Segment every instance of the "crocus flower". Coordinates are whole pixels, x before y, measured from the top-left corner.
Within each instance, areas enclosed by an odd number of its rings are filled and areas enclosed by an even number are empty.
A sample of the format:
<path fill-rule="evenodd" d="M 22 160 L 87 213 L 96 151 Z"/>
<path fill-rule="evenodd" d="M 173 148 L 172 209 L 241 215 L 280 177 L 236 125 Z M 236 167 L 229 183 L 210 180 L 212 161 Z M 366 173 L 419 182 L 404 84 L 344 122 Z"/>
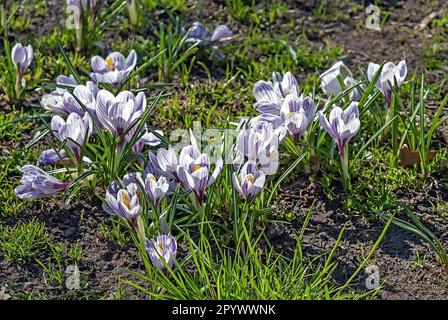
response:
<path fill-rule="evenodd" d="M 160 148 L 157 152 L 157 162 L 160 169 L 163 173 L 165 175 L 169 178 L 180 182 L 179 175 L 178 177 L 177 171 L 179 163 L 178 155 L 174 149 L 169 145 L 168 149 Z"/>
<path fill-rule="evenodd" d="M 212 32 L 208 29 L 201 23 L 196 21 L 191 28 L 187 41 L 194 42 L 199 42 L 199 44 L 216 46 L 225 42 L 231 39 L 233 35 L 232 31 L 228 27 L 224 25 L 220 25 Z"/>
<path fill-rule="evenodd" d="M 144 186 L 144 181 L 142 177 L 142 173 L 140 172 L 133 172 L 125 175 L 122 180 L 124 186 L 126 186 L 126 187 L 131 184 L 136 184 L 142 186 Z"/>
<path fill-rule="evenodd" d="M 377 81 L 376 86 L 383 94 L 386 99 L 388 107 L 390 108 L 392 96 L 392 90 L 390 85 L 394 86 L 396 83 L 399 87 L 403 83 L 406 77 L 407 73 L 407 68 L 405 60 L 401 60 L 397 65 L 391 62 L 387 62 L 383 67 L 380 75 Z M 375 75 L 379 71 L 380 65 L 371 62 L 368 66 L 367 74 L 369 81 L 372 81 Z"/>
<path fill-rule="evenodd" d="M 154 206 L 157 207 L 162 199 L 167 193 L 169 189 L 169 184 L 167 178 L 163 176 L 161 176 L 157 179 L 153 174 L 149 173 L 146 175 L 145 182 L 145 190 L 147 193 Z"/>
<path fill-rule="evenodd" d="M 358 103 L 357 102 L 353 102 L 344 110 L 338 107 L 333 108 L 331 112 L 328 121 L 322 112 L 319 112 L 319 117 L 321 125 L 333 139 L 334 139 L 338 146 L 342 164 L 344 181 L 348 181 L 348 155 L 346 145 L 358 131 L 360 127 Z"/>
<path fill-rule="evenodd" d="M 54 149 L 49 149 L 44 151 L 43 151 L 39 158 L 39 164 L 46 167 L 49 166 L 53 165 L 60 162 L 62 160 L 67 157 L 67 155 L 64 149 L 60 150 L 59 152 Z"/>
<path fill-rule="evenodd" d="M 359 90 L 356 87 L 352 89 L 349 94 L 349 99 L 352 101 L 359 101 L 361 98 L 361 94 Z M 348 77 L 344 79 L 344 84 L 346 88 L 349 88 L 355 85 L 357 82 L 354 78 L 350 77 Z"/>
<path fill-rule="evenodd" d="M 149 160 L 145 168 L 144 173 L 147 174 L 149 173 L 156 177 L 160 177 L 163 173 L 163 172 L 159 165 L 157 155 L 155 154 L 151 151 L 149 151 L 148 154 L 148 160 Z"/>
<path fill-rule="evenodd" d="M 316 106 L 312 99 L 308 97 L 299 96 L 293 95 L 288 95 L 285 99 L 280 110 L 281 116 L 285 126 L 296 141 L 305 132 L 308 127 L 312 122 L 314 118 L 316 110 Z"/>
<path fill-rule="evenodd" d="M 357 102 L 353 102 L 344 110 L 338 107 L 333 108 L 329 116 L 328 121 L 325 116 L 322 112 L 319 112 L 319 119 L 322 126 L 327 132 L 335 141 L 339 148 L 340 152 L 343 152 L 345 146 L 350 140 L 356 134 L 360 127 L 359 113 L 358 104 Z"/>
<path fill-rule="evenodd" d="M 65 113 L 63 107 L 63 96 L 58 94 L 51 93 L 43 96 L 41 100 L 41 105 L 45 110 L 53 112 L 58 114 L 62 114 Z"/>
<path fill-rule="evenodd" d="M 106 212 L 111 213 L 129 221 L 137 229 L 137 220 L 142 210 L 139 199 L 139 186 L 135 183 L 129 183 L 125 189 L 119 189 L 119 185 L 116 183 L 109 187 L 106 193 L 106 201 L 108 209 Z"/>
<path fill-rule="evenodd" d="M 31 45 L 26 46 L 28 47 L 23 47 L 22 44 L 18 43 L 12 48 L 11 52 L 11 56 L 14 67 L 18 70 L 18 74 L 21 79 L 25 73 L 25 72 L 29 67 L 33 59 L 33 55 L 34 53 L 33 49 Z"/>
<path fill-rule="evenodd" d="M 213 184 L 216 180 L 221 172 L 223 167 L 223 160 L 219 159 L 215 165 L 215 169 L 211 172 L 211 164 L 207 154 L 201 154 L 196 145 L 189 145 L 182 149 L 179 156 L 179 165 L 177 169 L 177 175 L 179 178 L 181 184 L 186 191 L 190 189 L 194 191 L 200 203 L 203 203 L 206 188 Z"/>
<path fill-rule="evenodd" d="M 146 108 L 146 98 L 144 93 L 140 92 L 135 96 L 132 92 L 126 91 L 121 92 L 115 97 L 113 94 L 106 90 L 100 90 L 96 99 L 96 116 L 103 127 L 111 132 L 115 136 L 121 136 L 132 127 L 142 116 Z"/>
<path fill-rule="evenodd" d="M 213 32 L 210 38 L 210 40 L 211 44 L 215 44 L 223 42 L 229 40 L 233 35 L 232 31 L 226 26 L 224 25 L 219 25 Z"/>
<path fill-rule="evenodd" d="M 137 55 L 135 50 L 132 50 L 126 59 L 122 54 L 118 52 L 114 52 L 108 55 L 106 60 L 99 56 L 94 56 L 91 61 L 93 73 L 89 74 L 93 82 L 102 83 L 110 84 L 118 88 L 129 76 L 132 71 L 135 67 L 137 62 Z"/>
<path fill-rule="evenodd" d="M 122 188 L 122 187 L 119 181 L 115 180 L 107 187 L 106 191 L 106 195 L 109 194 L 113 197 L 116 198 L 117 198 L 118 193 Z M 110 215 L 114 216 L 117 215 L 115 211 L 110 207 L 107 201 L 106 201 L 102 203 L 102 207 L 104 211 Z M 123 183 L 125 187 L 129 184 L 127 184 L 123 182 Z"/>
<path fill-rule="evenodd" d="M 59 75 L 56 79 L 56 83 L 58 87 L 56 89 L 57 92 L 61 94 L 62 94 L 68 91 L 64 88 L 60 88 L 63 87 L 71 87 L 73 88 L 77 86 L 78 84 L 76 80 L 73 75 L 66 76 L 64 75 Z"/>
<path fill-rule="evenodd" d="M 194 22 L 190 30 L 189 37 L 189 39 L 192 39 L 201 41 L 205 40 L 206 35 L 210 32 L 209 31 L 201 22 L 195 21 L 197 22 Z"/>
<path fill-rule="evenodd" d="M 67 146 L 73 153 L 79 164 L 81 160 L 81 148 L 91 133 L 92 129 L 92 122 L 90 117 L 87 113 L 83 118 L 76 113 L 71 113 L 65 121 L 62 117 L 57 115 L 53 116 L 51 123 L 51 127 L 56 136 L 62 141 L 65 141 Z"/>
<path fill-rule="evenodd" d="M 64 191 L 70 183 L 63 182 L 48 174 L 39 168 L 33 165 L 25 165 L 25 166 L 18 168 L 23 174 L 21 180 L 21 185 L 15 188 L 14 191 L 17 196 L 22 199 L 32 199 L 48 197 Z"/>
<path fill-rule="evenodd" d="M 158 146 L 161 142 L 160 140 L 155 134 L 148 130 L 146 125 L 145 123 L 142 129 L 140 138 L 136 141 L 132 147 L 132 149 L 135 153 L 139 153 L 143 150 L 144 146 L 149 146 L 153 147 Z M 137 125 L 134 125 L 128 132 L 128 133 L 125 137 L 125 141 L 130 143 L 132 139 L 133 139 L 137 129 Z M 155 132 L 162 136 L 163 136 L 163 132 L 160 130 L 155 130 Z"/>
<path fill-rule="evenodd" d="M 57 76 L 56 82 L 57 86 L 55 90 L 49 94 L 44 95 L 41 101 L 41 105 L 45 110 L 53 112 L 59 114 L 69 114 L 64 108 L 63 98 L 64 94 L 69 91 L 63 87 L 70 87 L 75 88 L 78 84 L 72 75 L 68 77 L 63 75 Z"/>
<path fill-rule="evenodd" d="M 174 264 L 175 259 L 177 254 L 177 243 L 174 237 L 170 235 L 159 235 L 155 241 L 146 240 L 146 249 L 151 260 L 154 265 L 161 271 L 168 276 L 167 264 L 171 269 Z"/>
<path fill-rule="evenodd" d="M 254 85 L 253 93 L 257 102 L 253 107 L 263 114 L 269 114 L 279 116 L 280 114 L 280 109 L 283 102 L 287 95 L 292 94 L 299 96 L 299 87 L 297 81 L 291 72 L 286 72 L 283 77 L 279 73 L 273 72 L 273 82 L 267 81 L 259 81 Z"/>
<path fill-rule="evenodd" d="M 245 200 L 250 196 L 255 197 L 263 188 L 265 183 L 266 177 L 263 171 L 259 170 L 255 162 L 249 159 L 243 166 L 239 174 L 235 173 L 233 175 L 233 184 L 235 188 L 241 195 Z"/>
<path fill-rule="evenodd" d="M 356 81 L 353 77 L 351 72 L 342 61 L 339 61 L 331 67 L 331 68 L 320 75 L 321 85 L 322 90 L 326 93 L 335 96 L 339 94 L 339 93 L 343 91 L 340 82 L 339 77 L 343 82 L 346 87 L 350 87 L 354 85 Z M 350 93 L 350 100 L 354 101 L 358 101 L 360 98 L 360 94 L 357 88 L 354 88 Z"/>
<path fill-rule="evenodd" d="M 79 85 L 74 88 L 73 93 L 65 92 L 63 95 L 63 112 L 70 114 L 71 113 L 76 113 L 81 116 L 85 116 L 86 110 L 82 107 L 84 106 L 92 118 L 96 118 L 96 97 L 99 91 L 99 90 L 95 83 L 89 81 L 84 85 Z M 78 103 L 77 98 L 82 104 Z"/>

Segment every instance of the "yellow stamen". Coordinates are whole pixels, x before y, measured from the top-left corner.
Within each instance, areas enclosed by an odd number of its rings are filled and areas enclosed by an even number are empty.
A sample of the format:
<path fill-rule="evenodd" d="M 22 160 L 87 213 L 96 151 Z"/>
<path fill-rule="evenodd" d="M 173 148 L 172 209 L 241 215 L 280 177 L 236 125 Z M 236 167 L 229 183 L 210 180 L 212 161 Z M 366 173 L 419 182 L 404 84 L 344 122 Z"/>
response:
<path fill-rule="evenodd" d="M 108 66 L 109 71 L 114 71 L 114 67 L 112 57 L 111 59 L 110 57 L 106 59 L 106 62 Z"/>
<path fill-rule="evenodd" d="M 162 251 L 163 249 L 163 244 L 164 243 L 160 242 L 159 241 L 158 246 Z"/>
<path fill-rule="evenodd" d="M 130 209 L 130 202 L 129 195 L 127 193 L 123 193 L 123 202 L 125 206 L 129 209 Z"/>
<path fill-rule="evenodd" d="M 154 175 L 150 175 L 149 179 L 152 181 L 157 182 L 157 180 Z"/>
<path fill-rule="evenodd" d="M 192 172 L 194 172 L 200 169 L 201 167 L 201 165 L 199 164 L 195 164 L 192 170 Z"/>
<path fill-rule="evenodd" d="M 252 174 L 248 174 L 247 176 L 246 174 L 246 180 L 253 184 L 254 180 L 254 176 Z"/>

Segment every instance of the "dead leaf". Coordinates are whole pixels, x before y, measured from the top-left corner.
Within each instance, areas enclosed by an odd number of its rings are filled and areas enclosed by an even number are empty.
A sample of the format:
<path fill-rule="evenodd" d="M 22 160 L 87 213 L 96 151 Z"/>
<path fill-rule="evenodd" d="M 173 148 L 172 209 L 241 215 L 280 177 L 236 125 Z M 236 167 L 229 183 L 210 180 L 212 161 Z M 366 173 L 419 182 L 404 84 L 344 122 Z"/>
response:
<path fill-rule="evenodd" d="M 409 148 L 405 143 L 405 146 L 404 144 L 400 153 L 400 161 L 402 166 L 405 167 L 411 167 L 417 164 L 417 165 L 420 164 L 420 156 L 418 151 L 413 151 L 409 150 Z M 434 158 L 438 150 L 434 150 L 432 149 L 428 151 L 427 159 L 430 161 Z"/>

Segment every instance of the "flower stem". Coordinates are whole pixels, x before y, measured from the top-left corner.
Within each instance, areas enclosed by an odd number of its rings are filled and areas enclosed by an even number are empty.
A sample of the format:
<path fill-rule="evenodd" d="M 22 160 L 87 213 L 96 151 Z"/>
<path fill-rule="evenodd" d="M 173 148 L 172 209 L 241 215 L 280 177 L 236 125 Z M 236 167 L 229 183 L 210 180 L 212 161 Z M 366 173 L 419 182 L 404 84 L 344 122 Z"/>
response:
<path fill-rule="evenodd" d="M 135 226 L 134 227 L 138 238 L 141 243 L 145 246 L 146 240 L 146 236 L 145 232 L 144 223 L 141 215 L 136 219 L 135 224 Z"/>
<path fill-rule="evenodd" d="M 6 28 L 6 12 L 5 5 L 4 1 L 1 5 L 0 3 L 0 26 L 4 28 Z"/>
<path fill-rule="evenodd" d="M 114 149 L 113 156 L 113 161 L 111 179 L 113 180 L 117 178 L 118 176 L 119 171 L 120 163 L 122 149 L 122 145 L 121 143 L 117 143 Z"/>
<path fill-rule="evenodd" d="M 15 88 L 16 99 L 19 100 L 21 95 L 22 89 L 22 78 L 20 74 L 21 73 L 17 73 Z"/>
<path fill-rule="evenodd" d="M 392 120 L 393 116 L 393 111 L 392 107 L 388 107 L 386 112 L 386 116 L 385 123 L 389 123 Z M 387 126 L 384 131 L 385 131 L 385 135 L 389 135 L 390 133 L 390 126 Z"/>
<path fill-rule="evenodd" d="M 81 51 L 83 48 L 83 27 L 82 23 L 79 23 L 78 28 L 76 30 L 76 46 L 77 51 Z"/>
<path fill-rule="evenodd" d="M 346 146 L 341 149 L 340 151 L 341 162 L 342 166 L 343 176 L 344 187 L 347 188 L 349 183 L 349 176 L 348 169 L 349 165 L 348 152 L 348 147 Z"/>

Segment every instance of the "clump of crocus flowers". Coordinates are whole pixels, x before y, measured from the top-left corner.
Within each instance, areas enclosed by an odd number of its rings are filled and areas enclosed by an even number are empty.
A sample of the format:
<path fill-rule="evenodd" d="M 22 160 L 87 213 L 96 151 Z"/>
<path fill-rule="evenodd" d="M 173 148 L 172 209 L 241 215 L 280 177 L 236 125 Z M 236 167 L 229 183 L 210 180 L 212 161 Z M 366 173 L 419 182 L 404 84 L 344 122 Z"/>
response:
<path fill-rule="evenodd" d="M 234 148 L 234 154 L 233 161 L 236 166 L 250 160 L 256 163 L 263 171 L 267 175 L 272 175 L 276 173 L 279 165 L 279 146 L 286 133 L 284 127 L 275 128 L 274 124 L 266 121 L 262 121 L 258 119 L 253 119 L 249 123 L 245 121 L 242 123 L 237 136 Z"/>
<path fill-rule="evenodd" d="M 120 79 L 119 83 L 126 80 L 135 65 L 137 58 L 133 50 L 127 60 L 120 53 L 113 53 L 105 60 L 99 57 L 92 59 L 92 63 L 95 67 L 95 61 L 111 66 L 112 71 L 108 71 L 104 74 L 97 74 L 92 77 L 97 83 L 88 80 L 86 84 L 79 84 L 74 76 L 58 76 L 57 81 L 57 88 L 49 94 L 43 96 L 41 103 L 42 107 L 52 115 L 50 130 L 61 144 L 62 148 L 52 148 L 44 151 L 39 158 L 39 165 L 48 166 L 60 163 L 67 165 L 76 165 L 82 174 L 82 162 L 92 163 L 91 159 L 82 156 L 90 136 L 97 136 L 101 133 L 110 132 L 111 136 L 119 141 L 116 151 L 117 157 L 128 144 L 132 143 L 132 152 L 141 153 L 145 145 L 156 146 L 161 142 L 153 133 L 148 130 L 146 123 L 141 126 L 137 126 L 146 109 L 146 95 L 142 92 L 134 95 L 131 91 L 122 91 L 115 95 L 97 86 L 109 82 L 104 79 Z M 20 76 L 23 75 L 32 58 L 26 59 L 21 56 L 30 56 L 27 52 L 31 51 L 17 44 L 14 54 Z M 40 194 L 30 191 L 29 198 L 35 195 L 40 197 L 50 193 Z M 19 190 L 23 194 L 26 187 L 33 187 L 27 183 Z M 157 134 L 163 135 L 162 131 L 156 130 Z M 41 180 L 43 183 L 51 179 Z M 125 69 L 121 69 L 125 63 Z M 138 135 L 138 139 L 133 138 Z"/>
<path fill-rule="evenodd" d="M 283 76 L 274 71 L 272 81 L 258 81 L 255 85 L 253 91 L 256 101 L 254 108 L 262 113 L 251 121 L 259 126 L 264 126 L 268 123 L 280 132 L 288 131 L 295 140 L 299 139 L 307 130 L 314 120 L 317 107 L 313 100 L 300 93 L 298 82 L 291 72 L 286 72 Z M 360 128 L 358 102 L 352 101 L 345 111 L 338 106 L 332 109 L 328 120 L 321 111 L 318 116 L 321 125 L 335 141 L 338 146 L 342 164 L 344 181 L 348 182 L 348 149 L 347 145 Z M 355 81 L 347 67 L 340 61 L 321 76 L 322 88 L 326 93 L 336 95 L 342 92 L 341 81 L 347 85 L 353 85 Z M 257 143 L 254 139 L 246 138 L 240 133 L 237 139 L 237 144 L 240 148 L 250 146 L 248 150 L 261 147 L 264 143 Z M 359 92 L 355 87 L 349 96 L 354 99 L 359 99 Z M 263 141 L 268 140 L 264 136 Z M 277 141 L 281 142 L 283 138 Z"/>
<path fill-rule="evenodd" d="M 117 52 L 112 53 L 105 59 L 96 55 L 91 62 L 93 71 L 86 85 L 77 82 L 73 76 L 60 76 L 57 80 L 58 88 L 42 99 L 42 107 L 53 115 L 49 129 L 65 148 L 44 150 L 39 159 L 40 165 L 47 166 L 62 162 L 79 165 L 92 160 L 83 158 L 84 146 L 103 132 L 114 143 L 112 150 L 118 154 L 128 147 L 136 154 L 135 166 L 126 166 L 127 173 L 121 180 L 117 175 L 108 181 L 103 204 L 104 211 L 125 221 L 135 231 L 140 242 L 145 248 L 152 263 L 167 276 L 173 265 L 177 254 L 177 241 L 171 234 L 162 234 L 152 241 L 147 239 L 144 218 L 157 222 L 166 212 L 166 203 L 173 194 L 190 196 L 194 202 L 192 208 L 201 212 L 207 204 L 211 190 L 211 186 L 217 182 L 224 167 L 223 159 L 211 159 L 210 155 L 204 152 L 191 130 L 189 143 L 178 152 L 171 145 L 156 148 L 161 142 L 142 120 L 144 115 L 148 115 L 146 95 L 142 92 L 136 94 L 130 91 L 109 92 L 111 86 L 118 90 L 128 80 L 137 62 L 137 54 L 132 50 L 127 58 Z M 279 145 L 286 139 L 295 143 L 305 135 L 316 119 L 317 107 L 313 97 L 309 97 L 300 92 L 298 82 L 290 71 L 283 74 L 273 72 L 272 81 L 258 81 L 253 90 L 256 101 L 254 108 L 261 113 L 248 121 L 240 122 L 235 144 L 231 148 L 233 162 L 229 173 L 235 193 L 245 200 L 246 209 L 252 202 L 268 184 L 268 178 L 278 171 L 280 159 Z M 360 129 L 360 113 L 358 107 L 359 91 L 353 87 L 344 108 L 334 106 L 327 117 L 322 110 L 317 113 L 317 120 L 338 147 L 341 161 L 344 182 L 349 183 L 349 167 L 348 144 Z M 28 165 L 18 169 L 23 173 L 20 186 L 15 189 L 16 196 L 25 199 L 43 198 L 64 192 L 70 184 L 54 177 L 36 166 Z M 337 95 L 346 87 L 353 86 L 356 82 L 350 70 L 340 61 L 320 76 L 322 89 L 326 94 Z M 377 85 L 390 105 L 391 85 L 401 85 L 406 75 L 406 65 L 403 60 L 396 66 L 390 63 L 385 65 L 378 80 Z M 220 26 L 212 33 L 199 23 L 195 23 L 190 33 L 190 37 L 206 44 L 214 44 L 233 35 L 228 28 Z M 31 62 L 29 55 L 30 50 L 19 46 L 13 51 L 18 72 L 21 77 Z M 370 64 L 368 75 L 370 80 L 378 70 L 379 65 Z M 139 168 L 142 172 L 128 173 L 129 168 Z M 151 146 L 147 153 L 142 152 L 144 146 Z"/>

